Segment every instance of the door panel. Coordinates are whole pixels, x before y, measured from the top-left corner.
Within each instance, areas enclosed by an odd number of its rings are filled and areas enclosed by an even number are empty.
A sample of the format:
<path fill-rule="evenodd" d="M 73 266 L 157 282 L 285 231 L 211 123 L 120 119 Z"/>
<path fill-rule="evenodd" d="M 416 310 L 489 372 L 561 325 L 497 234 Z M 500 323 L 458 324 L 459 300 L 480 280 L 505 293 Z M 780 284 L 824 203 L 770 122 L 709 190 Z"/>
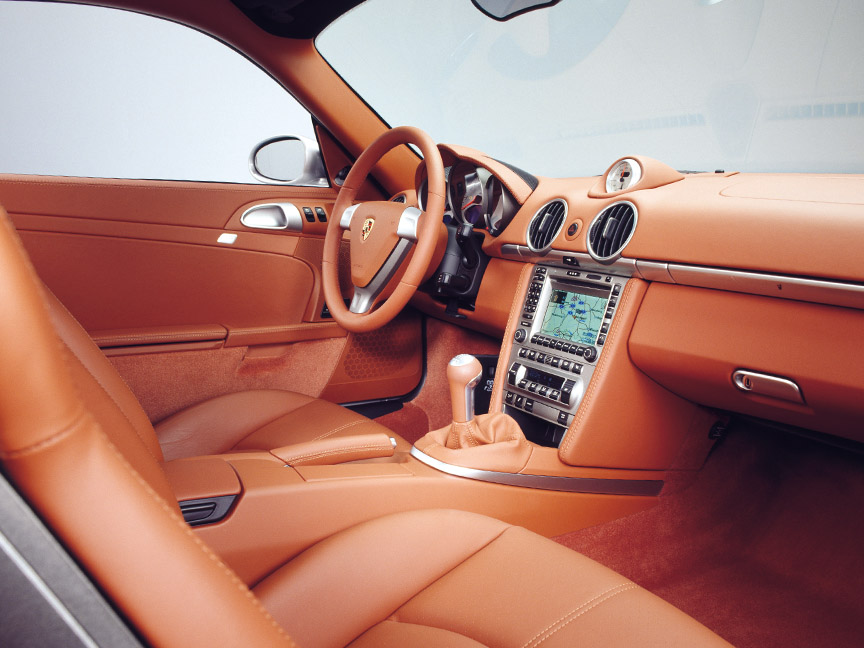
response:
<path fill-rule="evenodd" d="M 357 353 L 345 354 L 346 332 L 320 312 L 323 304 L 320 268 L 326 222 L 303 220 L 301 232 L 249 230 L 238 218 L 249 206 L 265 202 L 293 202 L 303 213 L 303 207 L 322 208 L 329 219 L 336 193 L 334 189 L 157 181 L 87 179 L 0 175 L 0 201 L 12 218 L 41 278 L 106 351 L 155 421 L 203 398 L 247 388 L 287 388 L 318 397 L 334 375 L 339 387 L 328 392 L 341 402 L 401 395 L 413 389 L 422 375 L 422 353 L 416 352 L 399 357 L 407 363 L 398 380 L 387 379 L 377 370 L 357 372 Z M 414 319 L 410 325 L 397 325 L 400 341 L 407 336 L 413 350 L 421 349 L 421 329 Z M 223 232 L 238 235 L 231 245 L 216 242 Z"/>
<path fill-rule="evenodd" d="M 301 322 L 314 284 L 312 270 L 307 264 L 290 256 L 184 243 L 59 233 L 37 232 L 22 230 L 21 237 L 42 279 L 88 331 L 131 329 L 184 325 L 220 325 L 229 330 L 283 325 Z"/>

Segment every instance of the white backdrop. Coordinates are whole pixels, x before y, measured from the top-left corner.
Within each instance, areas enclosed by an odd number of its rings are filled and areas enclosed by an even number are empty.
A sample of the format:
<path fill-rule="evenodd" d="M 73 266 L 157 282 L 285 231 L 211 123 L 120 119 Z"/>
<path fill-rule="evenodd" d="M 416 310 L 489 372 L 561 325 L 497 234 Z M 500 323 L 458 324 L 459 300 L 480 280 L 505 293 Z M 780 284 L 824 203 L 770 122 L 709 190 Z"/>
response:
<path fill-rule="evenodd" d="M 106 177 L 255 182 L 248 170 L 248 159 L 254 144 L 275 135 L 296 134 L 313 137 L 310 116 L 285 90 L 252 63 L 223 44 L 183 26 L 127 12 L 82 6 L 26 2 L 0 2 L 0 172 Z"/>

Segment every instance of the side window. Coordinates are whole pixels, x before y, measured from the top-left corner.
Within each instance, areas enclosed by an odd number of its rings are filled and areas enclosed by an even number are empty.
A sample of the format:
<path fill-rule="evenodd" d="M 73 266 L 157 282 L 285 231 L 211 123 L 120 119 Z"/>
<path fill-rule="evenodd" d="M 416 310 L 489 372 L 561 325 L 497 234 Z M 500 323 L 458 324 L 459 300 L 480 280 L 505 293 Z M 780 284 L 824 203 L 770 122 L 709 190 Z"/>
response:
<path fill-rule="evenodd" d="M 250 155 L 258 143 L 279 136 L 292 135 L 315 146 L 311 116 L 285 89 L 250 61 L 222 43 L 184 26 L 127 11 L 68 4 L 37 2 L 0 2 L 0 87 L 4 88 L 0 122 L 0 173 L 257 183 L 263 179 L 250 171 Z"/>

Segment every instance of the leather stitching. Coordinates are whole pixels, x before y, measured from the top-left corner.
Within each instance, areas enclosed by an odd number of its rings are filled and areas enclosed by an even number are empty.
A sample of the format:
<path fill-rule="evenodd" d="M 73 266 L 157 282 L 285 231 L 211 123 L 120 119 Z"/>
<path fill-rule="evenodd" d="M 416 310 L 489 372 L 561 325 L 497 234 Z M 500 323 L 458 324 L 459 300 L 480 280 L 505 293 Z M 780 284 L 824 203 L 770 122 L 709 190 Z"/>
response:
<path fill-rule="evenodd" d="M 102 390 L 116 406 L 118 410 L 127 421 L 138 437 L 147 452 L 157 463 L 161 463 L 161 458 L 157 458 L 150 448 L 144 437 L 125 411 L 110 392 L 106 388 L 95 374 L 93 374 L 71 347 L 70 347 L 61 338 L 61 342 L 80 365 L 89 374 Z"/>
<path fill-rule="evenodd" d="M 336 322 L 322 322 L 322 323 L 299 325 L 291 325 L 262 327 L 240 328 L 231 330 L 235 335 L 243 335 L 256 333 L 289 332 L 305 330 L 312 330 L 321 329 L 328 326 L 337 327 Z"/>
<path fill-rule="evenodd" d="M 580 605 L 542 630 L 524 644 L 522 648 L 533 648 L 544 642 L 550 637 L 583 615 L 614 597 L 626 591 L 638 588 L 637 584 L 631 583 L 622 583 L 601 593 Z"/>
<path fill-rule="evenodd" d="M 513 322 L 524 300 L 524 296 L 527 290 L 526 280 L 534 272 L 535 264 L 526 264 L 522 271 L 508 318 L 504 339 L 500 352 L 499 361 L 496 371 L 496 376 L 503 376 L 506 381 L 506 366 L 512 346 L 512 338 Z M 490 414 L 495 407 L 495 411 L 504 411 L 502 406 L 504 385 L 497 380 L 490 401 Z"/>
<path fill-rule="evenodd" d="M 194 333 L 160 334 L 122 335 L 110 336 L 102 336 L 92 337 L 93 341 L 98 344 L 105 344 L 110 342 L 123 341 L 143 341 L 167 339 L 181 341 L 193 338 L 204 338 L 221 339 L 217 336 L 225 336 L 225 331 L 210 331 Z"/>
<path fill-rule="evenodd" d="M 304 460 L 323 457 L 336 454 L 369 449 L 385 449 L 389 450 L 392 446 L 388 443 L 386 446 L 382 443 L 376 443 L 372 444 L 368 444 L 351 446 L 323 451 L 313 452 L 303 454 L 283 459 L 288 464 Z"/>
<path fill-rule="evenodd" d="M 85 410 L 82 408 L 70 424 L 61 430 L 44 439 L 36 443 L 26 447 L 14 450 L 0 452 L 0 458 L 7 460 L 12 460 L 27 456 L 41 451 L 55 444 L 76 431 L 77 428 L 81 426 L 85 419 Z"/>
<path fill-rule="evenodd" d="M 411 596 L 403 603 L 388 617 L 381 620 L 392 619 L 400 623 L 399 615 L 399 611 L 412 600 L 418 597 L 419 595 L 466 563 L 472 558 L 478 555 L 498 540 L 508 531 L 514 528 L 511 524 L 507 526 L 481 546 L 464 557 L 458 562 L 435 578 L 427 585 L 418 590 L 413 596 Z M 429 625 L 429 627 L 438 627 Z M 448 628 L 439 628 L 446 630 Z"/>
<path fill-rule="evenodd" d="M 197 538 L 185 522 L 179 517 L 178 513 L 170 508 L 167 503 L 133 467 L 116 447 L 98 423 L 90 417 L 93 422 L 96 431 L 122 465 L 145 491 L 196 544 L 210 559 L 218 565 L 245 594 L 259 611 L 276 629 L 279 634 L 286 639 L 290 646 L 297 647 L 293 640 L 263 607 L 260 602 L 235 574 L 225 566 L 201 540 Z M 62 440 L 83 426 L 89 420 L 82 402 L 78 400 L 79 413 L 69 426 L 46 439 L 26 448 L 0 454 L 5 460 L 28 455 L 39 451 Z M 17 245 L 19 252 L 23 252 L 23 248 L 8 219 L 0 217 L 0 222 L 13 234 L 12 238 Z M 67 366 L 68 360 L 61 347 L 69 347 L 55 333 L 57 347 Z M 36 276 L 27 254 L 22 255 L 32 275 Z M 50 321 L 49 309 L 46 301 L 42 299 L 42 306 Z M 73 357 L 84 366 L 80 359 L 73 352 Z M 121 414 L 126 415 L 121 408 Z"/>
<path fill-rule="evenodd" d="M 354 426 L 368 422 L 365 420 L 359 420 L 344 424 L 338 427 L 320 435 L 311 440 L 318 440 L 323 439 L 329 437 L 338 432 L 353 426 Z"/>
<path fill-rule="evenodd" d="M 140 475 L 129 463 L 124 456 L 114 445 L 104 432 L 99 430 L 108 447 L 126 470 L 160 508 L 167 513 L 172 522 L 188 537 L 193 541 L 196 545 L 233 583 L 265 618 L 291 646 L 297 647 L 293 640 L 275 620 L 250 590 L 233 571 L 229 569 L 213 551 L 196 536 L 178 514 Z"/>
<path fill-rule="evenodd" d="M 271 425 L 282 419 L 295 413 L 309 404 L 308 402 L 302 404 L 295 408 L 276 416 L 272 419 L 258 426 L 251 430 L 238 440 L 230 448 L 231 451 L 251 436 L 262 429 Z"/>
<path fill-rule="evenodd" d="M 629 305 L 630 297 L 637 284 L 632 280 L 627 282 L 618 310 L 619 315 L 615 320 L 607 338 L 606 351 L 602 356 L 599 362 L 581 403 L 575 416 L 565 435 L 563 444 L 559 450 L 559 455 L 563 460 L 573 443 L 580 425 L 585 417 L 598 386 L 600 379 L 611 361 L 612 353 L 618 346 L 619 338 L 617 334 L 622 322 L 625 318 L 620 315 L 626 315 L 625 305 Z"/>

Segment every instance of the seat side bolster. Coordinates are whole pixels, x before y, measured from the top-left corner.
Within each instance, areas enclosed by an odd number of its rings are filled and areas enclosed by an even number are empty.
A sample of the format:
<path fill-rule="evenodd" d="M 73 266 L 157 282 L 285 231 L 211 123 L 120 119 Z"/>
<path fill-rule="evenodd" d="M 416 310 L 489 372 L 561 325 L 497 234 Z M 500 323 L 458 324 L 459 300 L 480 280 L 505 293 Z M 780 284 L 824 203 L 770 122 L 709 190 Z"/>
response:
<path fill-rule="evenodd" d="M 261 582 L 254 591 L 280 624 L 289 628 L 300 645 L 321 645 L 344 646 L 392 614 L 407 601 L 495 539 L 510 526 L 503 522 L 464 512 L 444 510 L 424 510 L 386 516 L 351 528 L 317 544 Z M 296 600 L 303 600 L 305 605 L 297 606 Z"/>

